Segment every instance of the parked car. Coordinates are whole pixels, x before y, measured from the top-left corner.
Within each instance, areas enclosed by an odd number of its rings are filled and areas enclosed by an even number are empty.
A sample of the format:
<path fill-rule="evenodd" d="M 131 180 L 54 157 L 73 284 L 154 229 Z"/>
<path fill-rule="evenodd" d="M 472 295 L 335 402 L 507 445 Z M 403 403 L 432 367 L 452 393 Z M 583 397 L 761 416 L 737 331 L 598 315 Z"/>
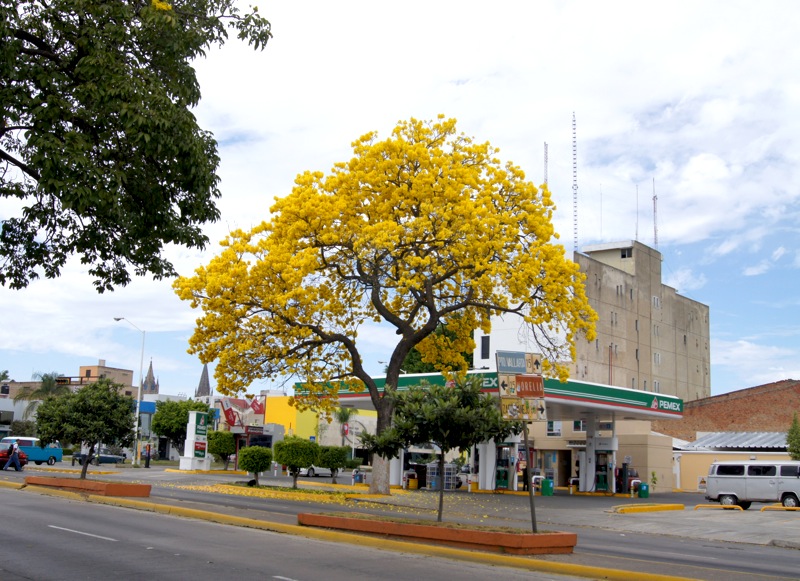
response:
<path fill-rule="evenodd" d="M 332 477 L 338 475 L 338 470 L 334 469 L 332 472 L 329 468 L 320 467 L 312 465 L 312 466 L 305 468 L 301 468 L 299 475 L 302 476 L 314 477 L 315 476 L 323 476 Z"/>
<path fill-rule="evenodd" d="M 38 465 L 46 462 L 49 465 L 53 465 L 57 462 L 62 461 L 62 449 L 59 442 L 51 443 L 45 447 L 40 447 L 40 440 L 35 437 L 16 437 L 12 436 L 3 438 L 0 442 L 0 449 L 7 449 L 13 442 L 17 442 L 21 452 L 24 452 L 27 456 L 28 461 L 31 461 Z"/>
<path fill-rule="evenodd" d="M 113 464 L 124 463 L 125 459 L 125 456 L 112 453 L 110 449 L 103 447 L 93 455 L 91 462 L 97 465 L 104 464 Z M 80 465 L 82 465 L 86 458 L 87 454 L 83 453 L 73 453 L 73 465 L 76 461 Z"/>
<path fill-rule="evenodd" d="M 8 460 L 9 456 L 8 445 L 0 450 L 0 470 Z M 28 456 L 24 451 L 20 449 L 18 453 L 19 462 L 21 467 L 24 468 L 24 466 L 28 464 Z"/>

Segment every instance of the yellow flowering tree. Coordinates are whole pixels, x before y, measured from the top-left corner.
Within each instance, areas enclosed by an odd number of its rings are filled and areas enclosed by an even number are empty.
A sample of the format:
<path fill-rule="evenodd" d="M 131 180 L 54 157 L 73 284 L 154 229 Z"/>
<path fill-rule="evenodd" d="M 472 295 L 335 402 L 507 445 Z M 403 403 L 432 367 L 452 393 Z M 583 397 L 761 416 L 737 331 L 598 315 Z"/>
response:
<path fill-rule="evenodd" d="M 516 315 L 564 352 L 574 354 L 574 343 L 580 332 L 593 339 L 595 315 L 588 303 L 577 264 L 567 259 L 551 224 L 554 206 L 546 186 L 537 189 L 516 166 L 496 160 L 497 150 L 457 132 L 455 119 L 440 118 L 426 123 L 415 119 L 399 123 L 390 137 L 379 141 L 377 133 L 368 133 L 353 143 L 354 155 L 350 161 L 336 164 L 330 173 L 306 172 L 298 176 L 291 194 L 274 203 L 271 219 L 248 232 L 235 231 L 222 243 L 223 251 L 206 266 L 175 282 L 177 295 L 203 311 L 190 342 L 190 350 L 206 362 L 217 361 L 216 376 L 220 393 L 236 394 L 258 379 L 294 375 L 306 382 L 307 392 L 296 398 L 298 407 L 335 410 L 338 381 L 367 390 L 378 413 L 378 434 L 391 425 L 393 409 L 388 395 L 395 390 L 404 358 L 415 345 L 424 359 L 442 368 L 465 368 L 462 353 L 474 350 L 473 333 L 477 327 L 488 333 L 491 315 Z M 380 392 L 362 364 L 358 331 L 368 321 L 393 326 L 398 336 L 386 370 L 385 392 Z M 373 491 L 388 493 L 388 462 L 375 459 Z M 446 323 L 448 333 L 434 332 Z"/>

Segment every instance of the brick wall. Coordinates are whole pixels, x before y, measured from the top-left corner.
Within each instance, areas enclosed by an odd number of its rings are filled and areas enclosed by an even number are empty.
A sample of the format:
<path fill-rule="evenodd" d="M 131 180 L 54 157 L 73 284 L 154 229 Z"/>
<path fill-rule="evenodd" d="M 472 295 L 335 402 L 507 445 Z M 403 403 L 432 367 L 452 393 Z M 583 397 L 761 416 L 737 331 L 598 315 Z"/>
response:
<path fill-rule="evenodd" d="M 800 413 L 800 381 L 789 379 L 777 382 L 684 403 L 683 420 L 660 420 L 651 422 L 654 431 L 689 441 L 696 441 L 696 432 L 729 432 L 733 431 L 756 432 L 785 432 L 790 428 L 794 412 Z"/>

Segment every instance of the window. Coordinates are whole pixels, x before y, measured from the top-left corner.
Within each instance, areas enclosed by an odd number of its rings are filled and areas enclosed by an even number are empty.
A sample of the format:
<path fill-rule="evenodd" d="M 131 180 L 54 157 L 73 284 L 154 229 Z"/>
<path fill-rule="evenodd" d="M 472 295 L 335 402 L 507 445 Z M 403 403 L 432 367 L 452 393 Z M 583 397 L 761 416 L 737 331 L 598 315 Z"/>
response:
<path fill-rule="evenodd" d="M 490 336 L 481 336 L 481 359 L 490 359 Z"/>
<path fill-rule="evenodd" d="M 623 259 L 632 257 L 632 247 L 627 247 L 629 248 L 625 248 L 621 249 L 621 258 Z"/>
<path fill-rule="evenodd" d="M 561 421 L 547 421 L 547 437 L 561 437 Z"/>
<path fill-rule="evenodd" d="M 657 309 L 660 308 L 660 297 L 656 296 L 654 296 L 652 297 L 653 307 Z"/>
<path fill-rule="evenodd" d="M 639 322 L 637 318 L 635 321 L 635 331 L 638 332 L 639 330 Z"/>
<path fill-rule="evenodd" d="M 585 418 L 580 420 L 574 420 L 573 423 L 573 432 L 585 432 L 586 430 L 586 422 Z"/>
<path fill-rule="evenodd" d="M 657 352 L 653 354 L 653 361 L 655 365 L 660 365 L 661 361 L 661 357 L 660 353 Z"/>
<path fill-rule="evenodd" d="M 654 380 L 653 383 L 653 391 L 656 393 L 660 393 L 660 382 L 656 380 Z"/>
<path fill-rule="evenodd" d="M 789 466 L 785 465 L 780 467 L 780 476 L 786 476 L 795 477 L 800 476 L 800 467 L 796 466 Z"/>
<path fill-rule="evenodd" d="M 632 389 L 636 389 L 636 378 L 632 378 L 631 381 L 631 387 Z"/>
<path fill-rule="evenodd" d="M 635 350 L 635 358 L 638 362 L 639 358 L 639 350 L 637 347 Z"/>
<path fill-rule="evenodd" d="M 10 393 L 10 389 L 9 385 L 5 384 L 1 386 L 0 387 L 0 394 L 7 395 L 11 394 Z"/>
<path fill-rule="evenodd" d="M 748 476 L 776 476 L 777 470 L 775 465 L 757 465 L 753 466 L 748 466 Z"/>
<path fill-rule="evenodd" d="M 647 380 L 644 380 L 643 383 L 643 390 L 646 391 L 647 391 Z"/>
<path fill-rule="evenodd" d="M 744 476 L 744 465 L 718 465 L 717 467 L 716 474 L 722 476 Z"/>
<path fill-rule="evenodd" d="M 88 368 L 85 372 L 85 376 L 86 378 L 90 378 L 91 376 L 91 370 L 89 369 Z"/>

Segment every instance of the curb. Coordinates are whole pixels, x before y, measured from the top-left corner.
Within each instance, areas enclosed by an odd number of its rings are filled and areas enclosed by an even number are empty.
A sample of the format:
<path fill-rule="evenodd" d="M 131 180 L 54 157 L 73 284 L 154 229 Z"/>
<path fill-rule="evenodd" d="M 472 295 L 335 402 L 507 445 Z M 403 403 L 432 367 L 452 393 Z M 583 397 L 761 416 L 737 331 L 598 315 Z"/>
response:
<path fill-rule="evenodd" d="M 640 504 L 638 505 L 620 505 L 612 507 L 613 512 L 621 514 L 633 513 L 654 512 L 675 510 L 676 511 L 681 511 L 685 510 L 685 505 L 681 504 Z"/>

